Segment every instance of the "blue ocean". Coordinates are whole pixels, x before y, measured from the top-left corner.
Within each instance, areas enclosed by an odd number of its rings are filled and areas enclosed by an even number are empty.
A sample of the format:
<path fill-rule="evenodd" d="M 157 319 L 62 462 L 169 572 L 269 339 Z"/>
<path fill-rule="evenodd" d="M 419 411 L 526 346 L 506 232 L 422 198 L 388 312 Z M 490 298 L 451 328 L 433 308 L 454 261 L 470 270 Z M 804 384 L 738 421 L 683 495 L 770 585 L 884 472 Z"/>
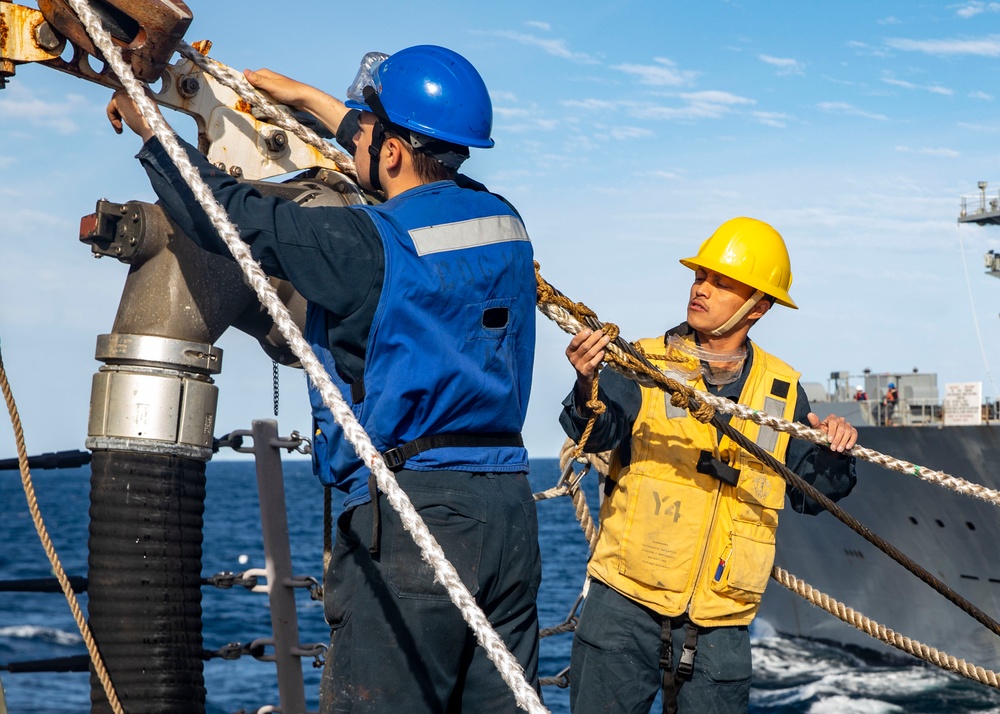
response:
<path fill-rule="evenodd" d="M 777 636 L 765 622 L 754 628 L 754 683 L 750 710 L 756 714 L 779 712 L 808 714 L 918 712 L 923 713 L 1000 712 L 1000 693 L 919 663 L 891 660 L 847 651 L 827 645 Z M 208 464 L 203 569 L 205 575 L 264 566 L 255 473 L 252 461 L 217 461 Z M 62 594 L 0 593 L 0 662 L 6 663 L 86 653 Z M 556 625 L 566 620 L 583 583 L 586 545 L 569 499 L 559 498 L 539 503 L 540 537 L 544 566 L 539 606 L 542 628 Z M 35 472 L 33 476 L 42 514 L 67 573 L 86 576 L 89 472 L 88 468 Z M 294 573 L 321 578 L 322 537 L 322 490 L 310 471 L 307 460 L 285 460 L 284 469 Z M 0 472 L 0 495 L 5 510 L 0 522 L 0 580 L 48 577 L 51 573 L 28 511 L 18 472 Z M 274 665 L 248 658 L 231 661 L 215 659 L 206 663 L 207 709 L 213 714 L 255 711 L 278 702 Z M 205 648 L 211 649 L 268 636 L 270 623 L 266 596 L 238 588 L 223 590 L 205 587 L 203 603 Z M 14 674 L 0 670 L 10 713 L 63 714 L 88 712 L 90 685 L 86 673 Z M 320 605 L 303 593 L 299 600 L 300 642 L 325 642 L 329 634 Z M 571 634 L 559 634 L 541 641 L 541 676 L 555 676 L 569 664 Z M 536 491 L 554 486 L 560 475 L 556 459 L 533 460 L 531 478 Z M 545 703 L 554 713 L 568 714 L 568 690 L 548 686 L 543 691 Z M 317 708 L 319 671 L 305 664 L 308 706 Z M 591 482 L 589 491 L 596 502 L 596 485 Z"/>

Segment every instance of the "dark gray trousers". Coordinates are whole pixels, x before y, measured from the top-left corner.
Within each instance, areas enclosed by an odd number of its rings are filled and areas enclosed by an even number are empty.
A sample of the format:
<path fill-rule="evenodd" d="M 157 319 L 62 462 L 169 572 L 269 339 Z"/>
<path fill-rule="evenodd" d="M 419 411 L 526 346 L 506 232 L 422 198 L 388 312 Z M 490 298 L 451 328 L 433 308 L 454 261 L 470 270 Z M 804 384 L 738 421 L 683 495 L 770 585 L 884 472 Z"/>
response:
<path fill-rule="evenodd" d="M 338 520 L 333 558 L 325 578 L 325 615 L 331 626 L 331 644 L 321 683 L 320 711 L 324 714 L 347 712 L 518 712 L 513 695 L 440 584 L 433 583 L 433 574 L 385 496 L 380 494 L 381 534 L 376 555 L 370 554 L 373 508 L 367 503 L 344 512 Z M 529 681 L 538 689 L 538 626 L 536 599 L 541 576 L 535 504 L 525 475 L 400 471 L 396 478 L 504 642 L 523 667 Z"/>
<path fill-rule="evenodd" d="M 582 611 L 572 647 L 570 704 L 573 714 L 617 713 L 622 714 L 647 714 L 662 683 L 659 661 L 661 645 L 661 619 L 656 613 L 622 595 L 598 581 L 593 581 Z M 678 698 L 678 711 L 682 714 L 744 714 L 748 711 L 752 669 L 748 627 L 700 628 L 692 678 L 681 686 Z M 673 666 L 676 670 L 685 635 L 685 625 L 672 628 Z"/>

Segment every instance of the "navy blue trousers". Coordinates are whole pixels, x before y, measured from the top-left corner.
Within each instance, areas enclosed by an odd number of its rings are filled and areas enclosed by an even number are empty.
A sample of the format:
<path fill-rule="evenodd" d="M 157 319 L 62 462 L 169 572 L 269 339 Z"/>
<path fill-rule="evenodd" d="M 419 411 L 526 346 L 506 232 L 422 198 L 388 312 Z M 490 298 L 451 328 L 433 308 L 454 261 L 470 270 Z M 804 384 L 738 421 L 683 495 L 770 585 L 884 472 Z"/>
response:
<path fill-rule="evenodd" d="M 661 619 L 656 613 L 624 596 L 598 581 L 592 581 L 588 596 L 583 607 L 572 647 L 570 704 L 573 714 L 617 713 L 622 714 L 647 714 L 662 683 L 659 661 L 661 646 Z M 744 714 L 748 711 L 752 669 L 748 627 L 699 628 L 693 676 L 680 687 L 678 705 L 679 714 Z M 686 627 L 682 625 L 672 629 L 673 664 L 675 671 L 681 653 Z"/>
<path fill-rule="evenodd" d="M 325 615 L 331 627 L 331 644 L 321 683 L 320 710 L 323 714 L 347 712 L 439 713 L 454 712 L 516 712 L 514 697 L 441 585 L 433 582 L 433 574 L 392 507 L 380 493 L 381 534 L 376 555 L 370 555 L 373 507 L 367 503 L 346 511 L 339 517 L 332 561 L 325 578 Z M 538 689 L 538 624 L 536 601 L 541 572 L 535 504 L 525 475 L 400 471 L 396 478 L 493 626 L 524 669 L 529 682 Z"/>

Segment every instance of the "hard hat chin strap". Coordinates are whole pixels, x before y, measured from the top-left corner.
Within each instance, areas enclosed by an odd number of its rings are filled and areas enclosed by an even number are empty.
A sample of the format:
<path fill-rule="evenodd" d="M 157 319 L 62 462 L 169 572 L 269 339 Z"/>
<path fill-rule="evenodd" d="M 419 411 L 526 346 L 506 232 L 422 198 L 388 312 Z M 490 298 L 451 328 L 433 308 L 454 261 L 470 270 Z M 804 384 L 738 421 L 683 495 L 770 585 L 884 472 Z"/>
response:
<path fill-rule="evenodd" d="M 373 126 L 371 143 L 368 148 L 369 158 L 369 182 L 373 191 L 382 191 L 382 188 L 379 176 L 379 167 L 381 150 L 384 142 L 385 135 L 384 128 L 380 119 L 376 118 Z"/>
<path fill-rule="evenodd" d="M 741 320 L 746 316 L 765 295 L 763 291 L 757 290 L 743 305 L 740 309 L 735 312 L 733 316 L 722 325 L 714 330 L 710 331 L 709 334 L 714 337 L 720 337 L 727 333 Z"/>
<path fill-rule="evenodd" d="M 372 138 L 368 150 L 370 159 L 369 164 L 369 183 L 374 191 L 383 191 L 379 177 L 379 169 L 380 155 L 385 138 L 385 124 L 389 123 L 389 119 L 383 107 L 377 92 L 372 86 L 366 86 L 363 90 L 363 95 L 365 102 L 375 117 L 372 133 Z"/>

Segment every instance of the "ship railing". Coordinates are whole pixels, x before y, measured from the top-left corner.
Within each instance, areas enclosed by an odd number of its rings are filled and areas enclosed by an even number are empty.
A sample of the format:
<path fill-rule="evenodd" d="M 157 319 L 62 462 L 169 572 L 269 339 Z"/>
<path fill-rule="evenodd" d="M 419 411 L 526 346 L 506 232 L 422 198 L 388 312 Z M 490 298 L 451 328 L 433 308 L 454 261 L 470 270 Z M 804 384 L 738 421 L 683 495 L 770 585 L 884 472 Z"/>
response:
<path fill-rule="evenodd" d="M 942 407 L 939 399 L 932 397 L 928 398 L 909 398 L 902 401 L 898 414 L 904 425 L 916 426 L 940 423 L 942 419 Z"/>
<path fill-rule="evenodd" d="M 960 217 L 964 218 L 971 215 L 1000 212 L 1000 189 L 995 189 L 988 192 L 984 189 L 978 193 L 972 194 L 966 194 L 961 196 Z"/>

